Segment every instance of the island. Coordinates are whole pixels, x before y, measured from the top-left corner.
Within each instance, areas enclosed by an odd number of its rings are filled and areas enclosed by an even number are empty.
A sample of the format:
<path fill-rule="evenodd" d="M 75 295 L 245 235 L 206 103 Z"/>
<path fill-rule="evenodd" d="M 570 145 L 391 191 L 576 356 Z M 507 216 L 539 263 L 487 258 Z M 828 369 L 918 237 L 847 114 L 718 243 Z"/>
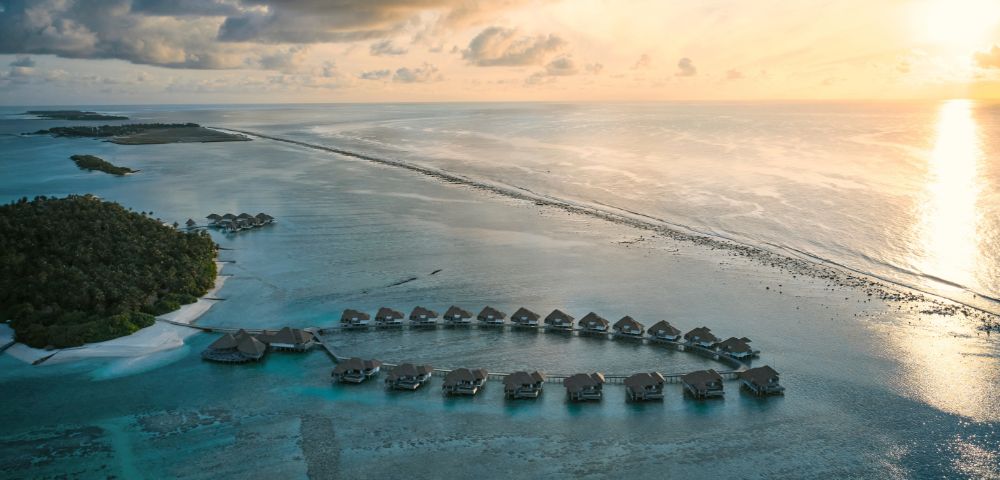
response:
<path fill-rule="evenodd" d="M 39 196 L 32 200 L 25 198 L 0 206 L 0 318 L 9 320 L 19 342 L 38 348 L 60 348 L 107 340 L 131 334 L 154 323 L 154 316 L 177 310 L 184 304 L 193 303 L 215 284 L 217 246 L 205 231 L 183 232 L 165 225 L 144 212 L 138 213 L 91 195 L 71 195 L 61 198 Z"/>
<path fill-rule="evenodd" d="M 125 145 L 137 145 L 179 143 L 196 143 L 242 141 L 247 141 L 251 139 L 244 135 L 228 133 L 203 127 L 195 123 L 178 123 L 174 124 L 153 123 L 149 124 L 133 124 L 92 126 L 77 126 L 57 127 L 35 131 L 33 135 L 49 135 L 62 137 L 104 138 L 113 143 Z"/>
<path fill-rule="evenodd" d="M 70 157 L 76 164 L 79 168 L 91 171 L 95 170 L 114 175 L 121 176 L 137 172 L 137 170 L 133 170 L 129 168 L 116 166 L 99 157 L 91 155 L 81 155 L 77 154 Z"/>
<path fill-rule="evenodd" d="M 109 115 L 91 111 L 69 110 L 36 110 L 24 112 L 24 115 L 32 115 L 47 119 L 70 120 L 78 121 L 121 120 L 127 120 L 128 116 Z"/>

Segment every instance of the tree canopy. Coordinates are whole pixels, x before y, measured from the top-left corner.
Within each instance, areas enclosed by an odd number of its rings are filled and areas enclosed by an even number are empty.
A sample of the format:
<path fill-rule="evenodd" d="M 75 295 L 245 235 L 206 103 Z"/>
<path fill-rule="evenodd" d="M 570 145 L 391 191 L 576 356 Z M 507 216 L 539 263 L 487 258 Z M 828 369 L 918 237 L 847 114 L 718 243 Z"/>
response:
<path fill-rule="evenodd" d="M 153 323 L 155 315 L 163 314 L 195 301 L 213 286 L 216 275 L 215 257 L 218 248 L 206 232 L 185 233 L 166 226 L 152 218 L 90 195 L 73 195 L 63 198 L 36 197 L 33 201 L 25 198 L 0 207 L 0 320 L 10 320 L 19 341 L 35 347 L 68 347 L 124 336 Z"/>

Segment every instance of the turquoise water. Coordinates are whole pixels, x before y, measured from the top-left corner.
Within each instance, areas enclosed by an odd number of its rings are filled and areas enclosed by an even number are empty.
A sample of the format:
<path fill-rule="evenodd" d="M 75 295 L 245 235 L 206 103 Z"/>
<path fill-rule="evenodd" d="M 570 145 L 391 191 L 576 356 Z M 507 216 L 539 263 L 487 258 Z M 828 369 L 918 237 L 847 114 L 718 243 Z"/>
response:
<path fill-rule="evenodd" d="M 449 472 L 488 478 L 551 475 L 562 477 L 704 477 L 709 471 L 740 478 L 776 477 L 997 478 L 1000 447 L 1000 384 L 997 344 L 962 318 L 921 316 L 904 305 L 870 301 L 864 293 L 829 287 L 825 280 L 797 277 L 738 258 L 617 225 L 358 160 L 263 140 L 230 144 L 123 146 L 88 140 L 0 135 L 0 199 L 89 192 L 173 222 L 214 212 L 266 212 L 279 219 L 275 226 L 231 236 L 217 236 L 230 279 L 219 295 L 225 298 L 198 321 L 203 324 L 260 327 L 330 325 L 348 307 L 373 311 L 382 304 L 405 310 L 419 304 L 442 311 L 453 303 L 474 311 L 489 303 L 510 313 L 522 304 L 539 312 L 561 307 L 580 317 L 592 309 L 613 320 L 628 313 L 648 325 L 664 317 L 684 329 L 708 324 L 720 335 L 749 336 L 763 353 L 760 361 L 781 370 L 787 396 L 762 400 L 739 393 L 730 382 L 725 400 L 698 403 L 684 398 L 678 385 L 669 385 L 663 403 L 626 404 L 621 386 L 608 386 L 605 402 L 582 405 L 567 404 L 560 385 L 551 383 L 538 401 L 507 402 L 494 382 L 477 398 L 442 398 L 436 378 L 428 389 L 410 393 L 384 391 L 378 381 L 359 386 L 332 386 L 328 380 L 332 364 L 323 353 L 272 354 L 260 365 L 233 366 L 204 363 L 197 354 L 215 338 L 193 335 L 185 347 L 125 365 L 101 359 L 31 368 L 0 354 L 0 477 L 216 478 L 230 476 L 435 478 Z M 506 370 L 517 366 L 569 373 L 597 368 L 615 374 L 649 370 L 681 371 L 708 365 L 704 359 L 634 343 L 521 332 L 444 329 L 429 331 L 342 333 L 332 338 L 340 352 L 393 360 Z M 388 117 L 401 111 L 414 123 L 421 106 L 351 107 L 340 115 L 333 109 L 279 107 L 264 109 L 141 109 L 137 115 L 238 127 L 256 126 L 316 140 L 315 132 L 332 124 L 392 124 Z M 67 156 L 85 152 L 143 172 L 124 178 L 79 171 Z M 20 133 L 60 122 L 0 119 L 0 133 Z M 451 106 L 423 106 L 430 117 Z M 488 114 L 470 118 L 491 126 Z M 509 119 L 525 106 L 510 106 Z"/>

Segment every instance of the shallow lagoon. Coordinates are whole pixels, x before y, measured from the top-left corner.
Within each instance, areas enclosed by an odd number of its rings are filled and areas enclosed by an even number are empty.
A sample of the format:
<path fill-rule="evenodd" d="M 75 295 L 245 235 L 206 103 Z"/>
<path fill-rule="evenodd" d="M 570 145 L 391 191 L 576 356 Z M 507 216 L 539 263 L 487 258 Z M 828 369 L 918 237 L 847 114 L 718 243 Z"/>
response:
<path fill-rule="evenodd" d="M 226 297 L 199 321 L 204 324 L 266 327 L 332 325 L 345 307 L 374 311 L 381 304 L 407 310 L 419 304 L 443 311 L 452 302 L 475 312 L 487 303 L 511 313 L 522 304 L 543 314 L 558 306 L 578 317 L 593 309 L 613 321 L 627 313 L 648 325 L 664 317 L 683 329 L 707 324 L 720 336 L 749 336 L 764 353 L 759 361 L 780 370 L 789 395 L 762 401 L 737 392 L 729 381 L 724 401 L 696 402 L 684 399 L 678 385 L 669 385 L 663 403 L 626 404 L 621 386 L 609 385 L 604 403 L 567 405 L 560 385 L 550 384 L 539 401 L 506 402 L 496 382 L 474 399 L 442 399 L 437 378 L 428 389 L 412 393 L 385 392 L 378 382 L 348 387 L 329 385 L 330 361 L 322 352 L 271 355 L 260 365 L 234 366 L 203 363 L 197 355 L 214 337 L 194 335 L 184 348 L 134 362 L 94 360 L 33 368 L 0 354 L 0 477 L 214 477 L 225 475 L 352 478 L 366 476 L 433 478 L 451 470 L 487 478 L 521 476 L 601 477 L 612 473 L 636 477 L 703 476 L 709 471 L 740 477 L 996 477 L 1000 442 L 1000 380 L 996 374 L 998 346 L 960 318 L 922 317 L 906 306 L 891 304 L 722 254 L 614 225 L 355 160 L 266 141 L 208 145 L 119 146 L 86 140 L 0 136 L 0 196 L 5 200 L 38 194 L 93 193 L 174 222 L 227 211 L 269 212 L 280 221 L 271 227 L 219 239 L 231 278 L 219 295 Z M 704 359 L 631 343 L 522 332 L 442 329 L 424 332 L 346 332 L 334 338 L 343 353 L 502 370 L 513 364 L 566 372 L 599 368 L 611 373 L 704 366 Z M 90 153 L 143 172 L 125 179 L 78 170 L 67 157 L 75 153 Z M 19 121 L 3 125 L 3 132 L 27 131 Z"/>

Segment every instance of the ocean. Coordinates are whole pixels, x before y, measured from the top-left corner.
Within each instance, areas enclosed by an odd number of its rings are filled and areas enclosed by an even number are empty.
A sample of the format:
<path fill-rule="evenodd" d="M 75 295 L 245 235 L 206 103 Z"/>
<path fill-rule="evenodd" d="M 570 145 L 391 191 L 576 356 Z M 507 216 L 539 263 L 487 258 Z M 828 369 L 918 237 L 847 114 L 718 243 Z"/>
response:
<path fill-rule="evenodd" d="M 17 115 L 33 107 L 1 107 L 0 112 L 0 199 L 89 192 L 172 222 L 214 213 L 267 212 L 279 220 L 273 227 L 227 236 L 215 234 L 230 275 L 219 302 L 198 323 L 255 327 L 333 325 L 344 308 L 364 309 L 461 306 L 474 312 L 489 304 L 511 313 L 522 304 L 542 314 L 560 307 L 580 318 L 591 309 L 614 321 L 627 313 L 648 326 L 665 318 L 684 330 L 707 324 L 720 336 L 749 336 L 763 352 L 759 361 L 780 370 L 788 395 L 762 400 L 739 393 L 730 381 L 725 401 L 691 402 L 672 384 L 663 403 L 627 405 L 617 385 L 599 405 L 568 405 L 556 383 L 536 403 L 505 402 L 496 383 L 475 399 L 442 399 L 436 385 L 412 395 L 386 393 L 377 383 L 351 388 L 329 385 L 330 360 L 321 353 L 272 355 L 259 366 L 208 365 L 197 355 L 214 337 L 192 336 L 184 348 L 138 360 L 96 360 L 32 367 L 0 354 L 0 477 L 213 477 L 220 475 L 351 478 L 365 476 L 433 478 L 446 471 L 488 477 L 706 476 L 710 473 L 738 477 L 1000 478 L 1000 347 L 970 318 L 921 314 L 919 306 L 879 301 L 859 291 L 643 230 L 348 156 L 262 139 L 238 143 L 125 146 L 92 140 L 18 135 L 66 123 Z M 994 312 L 1000 311 L 1000 155 L 1000 110 L 992 104 L 953 101 L 917 103 L 404 104 L 72 107 L 127 114 L 135 122 L 186 122 L 244 130 L 432 169 L 604 212 L 615 212 L 848 270 Z M 424 332 L 354 332 L 336 337 L 337 348 L 348 354 L 498 370 L 537 368 L 552 372 L 684 371 L 714 365 L 706 359 L 632 343 L 546 335 L 443 329 Z M 78 170 L 68 156 L 89 153 L 142 172 L 123 178 Z"/>

